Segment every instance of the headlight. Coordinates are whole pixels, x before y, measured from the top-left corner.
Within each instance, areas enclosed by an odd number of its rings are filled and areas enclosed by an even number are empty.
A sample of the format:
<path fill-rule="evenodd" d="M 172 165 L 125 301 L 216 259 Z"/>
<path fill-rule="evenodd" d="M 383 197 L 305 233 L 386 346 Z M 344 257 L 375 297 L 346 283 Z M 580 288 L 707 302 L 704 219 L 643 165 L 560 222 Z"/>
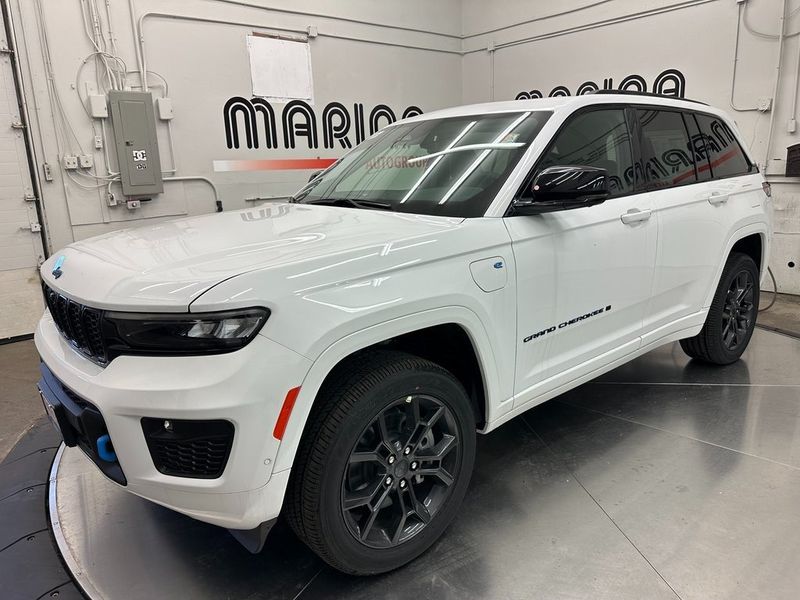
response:
<path fill-rule="evenodd" d="M 270 311 L 261 307 L 255 308 L 206 313 L 182 314 L 157 314 L 114 312 L 104 312 L 103 334 L 110 359 L 123 354 L 177 355 L 210 354 L 234 351 L 247 345 L 257 334 L 269 317 Z"/>

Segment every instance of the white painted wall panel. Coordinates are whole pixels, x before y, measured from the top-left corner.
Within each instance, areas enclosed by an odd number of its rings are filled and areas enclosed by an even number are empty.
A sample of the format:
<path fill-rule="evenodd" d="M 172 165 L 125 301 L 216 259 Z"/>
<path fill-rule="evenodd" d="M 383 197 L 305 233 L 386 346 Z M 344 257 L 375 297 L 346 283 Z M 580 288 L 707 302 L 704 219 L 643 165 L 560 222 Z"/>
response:
<path fill-rule="evenodd" d="M 540 90 L 545 96 L 559 85 L 574 93 L 583 82 L 610 83 L 614 87 L 630 75 L 642 76 L 648 85 L 665 69 L 678 69 L 686 79 L 686 95 L 724 108 L 729 106 L 738 13 L 747 12 L 740 28 L 735 101 L 737 108 L 753 109 L 761 98 L 772 97 L 778 46 L 776 37 L 783 0 L 659 0 L 565 0 L 556 4 L 525 0 L 409 0 L 405 2 L 291 0 L 133 0 L 133 20 L 127 1 L 111 2 L 84 0 L 84 6 L 96 5 L 107 44 L 111 27 L 118 55 L 128 64 L 128 86 L 138 90 L 140 57 L 153 74 L 148 77 L 154 97 L 166 93 L 160 76 L 166 78 L 176 114 L 172 124 L 175 164 L 170 157 L 167 124 L 157 123 L 163 170 L 176 167 L 176 176 L 208 178 L 217 190 L 203 180 L 165 181 L 165 192 L 133 211 L 107 204 L 107 183 L 81 179 L 82 186 L 69 179 L 59 166 L 61 157 L 79 144 L 92 154 L 98 175 L 106 173 L 104 151 L 94 149 L 94 136 L 100 134 L 99 122 L 87 118 L 77 97 L 86 81 L 105 86 L 86 59 L 93 50 L 85 31 L 79 3 L 44 0 L 9 0 L 15 20 L 39 166 L 50 164 L 53 181 L 42 181 L 49 244 L 54 250 L 76 239 L 143 222 L 213 211 L 218 198 L 227 210 L 253 204 L 256 198 L 293 193 L 307 178 L 311 170 L 215 171 L 215 162 L 337 158 L 345 149 L 323 145 L 322 113 L 330 103 L 340 102 L 355 120 L 353 105 L 362 105 L 367 114 L 378 105 L 385 104 L 398 115 L 411 104 L 425 111 L 460 103 L 514 98 L 520 91 Z M 303 36 L 309 26 L 320 32 L 310 42 L 314 80 L 314 112 L 319 138 L 315 148 L 298 138 L 295 148 L 285 148 L 282 124 L 278 122 L 276 147 L 251 147 L 228 148 L 222 108 L 231 97 L 252 98 L 246 36 L 253 33 Z M 731 111 L 775 186 L 776 234 L 773 267 L 782 290 L 800 293 L 800 268 L 788 268 L 789 261 L 800 264 L 799 184 L 783 178 L 786 146 L 800 142 L 800 132 L 788 133 L 800 51 L 800 0 L 789 0 L 780 79 L 770 152 L 766 150 L 771 113 Z M 64 113 L 60 116 L 48 87 L 42 30 L 48 35 L 54 82 Z M 271 103 L 279 122 L 285 105 Z M 0 190 L 7 174 L 0 155 Z M 0 217 L 0 221 L 20 218 L 19 213 Z M 111 184 L 119 200 L 119 185 Z"/>
<path fill-rule="evenodd" d="M 43 309 L 37 269 L 38 262 L 42 256 L 42 251 L 39 234 L 31 231 L 31 223 L 38 223 L 33 203 L 24 200 L 32 191 L 23 134 L 11 124 L 20 122 L 11 58 L 5 53 L 0 56 L 0 339 L 31 333 Z M 6 41 L 1 41 L 2 46 L 6 46 Z M 3 22 L 0 16 L 0 30 Z"/>

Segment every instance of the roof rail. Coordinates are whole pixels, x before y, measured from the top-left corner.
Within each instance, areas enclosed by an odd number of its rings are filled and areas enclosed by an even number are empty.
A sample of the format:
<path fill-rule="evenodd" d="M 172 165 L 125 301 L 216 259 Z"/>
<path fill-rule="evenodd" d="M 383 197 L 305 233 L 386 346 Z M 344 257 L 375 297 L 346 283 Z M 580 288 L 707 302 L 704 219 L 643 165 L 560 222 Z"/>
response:
<path fill-rule="evenodd" d="M 627 95 L 634 96 L 654 97 L 661 98 L 672 99 L 695 103 L 707 106 L 709 105 L 704 102 L 687 98 L 678 97 L 674 96 L 649 92 L 642 92 L 631 90 L 594 90 L 588 93 L 591 94 Z"/>

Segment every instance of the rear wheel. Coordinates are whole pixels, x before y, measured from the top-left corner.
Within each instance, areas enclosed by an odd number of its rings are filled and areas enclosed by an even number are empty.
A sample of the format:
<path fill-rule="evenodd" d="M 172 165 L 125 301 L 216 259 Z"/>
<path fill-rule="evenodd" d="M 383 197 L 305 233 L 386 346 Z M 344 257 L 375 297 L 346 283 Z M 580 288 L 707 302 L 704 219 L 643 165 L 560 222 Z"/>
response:
<path fill-rule="evenodd" d="M 750 256 L 733 252 L 727 261 L 704 326 L 698 335 L 680 341 L 681 347 L 690 357 L 719 365 L 729 364 L 738 360 L 746 348 L 753 333 L 758 312 L 759 292 L 759 269 Z"/>
<path fill-rule="evenodd" d="M 306 431 L 292 473 L 286 511 L 289 522 L 300 538 L 325 561 L 339 570 L 354 574 L 372 574 L 392 570 L 414 559 L 434 543 L 454 517 L 466 491 L 475 457 L 475 423 L 470 401 L 460 383 L 450 373 L 432 362 L 399 352 L 378 352 L 344 366 L 321 391 L 320 405 Z"/>

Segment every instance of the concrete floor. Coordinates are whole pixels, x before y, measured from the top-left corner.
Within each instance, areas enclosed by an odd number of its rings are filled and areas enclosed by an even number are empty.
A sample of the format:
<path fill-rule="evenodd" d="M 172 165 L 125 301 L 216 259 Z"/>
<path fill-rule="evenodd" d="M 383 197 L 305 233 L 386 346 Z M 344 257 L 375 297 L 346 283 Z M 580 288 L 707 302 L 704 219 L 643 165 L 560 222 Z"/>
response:
<path fill-rule="evenodd" d="M 73 571 L 102 597 L 249 597 L 432 597 L 753 598 L 796 598 L 800 583 L 800 522 L 795 508 L 800 501 L 800 388 L 796 365 L 800 363 L 800 341 L 761 329 L 741 362 L 720 370 L 689 362 L 676 345 L 664 347 L 534 410 L 479 441 L 479 459 L 467 501 L 457 522 L 427 556 L 394 574 L 365 580 L 343 577 L 323 565 L 279 523 L 262 555 L 249 556 L 225 531 L 182 516 L 125 493 L 104 479 L 79 451 L 66 452 L 59 474 L 56 521 L 70 540 Z M 43 412 L 35 387 L 39 361 L 32 341 L 0 345 L 0 459 Z M 760 315 L 759 325 L 800 333 L 800 299 L 780 296 L 774 307 Z M 152 548 L 169 549 L 165 556 L 152 554 Z"/>
<path fill-rule="evenodd" d="M 323 564 L 279 522 L 261 554 L 249 555 L 225 530 L 190 519 L 125 492 L 105 478 L 78 449 L 67 449 L 60 458 L 50 508 L 57 541 L 67 564 L 90 598 L 271 598 L 425 599 L 542 598 L 723 600 L 760 598 L 797 600 L 800 585 L 800 346 L 799 339 L 759 329 L 740 362 L 722 368 L 690 361 L 676 344 L 666 345 L 566 394 L 537 407 L 486 436 L 479 436 L 475 470 L 466 499 L 454 523 L 430 551 L 403 569 L 375 578 L 347 578 Z"/>
<path fill-rule="evenodd" d="M 2 461 L 18 440 L 44 412 L 35 384 L 39 377 L 39 358 L 32 340 L 0 345 L 0 437 L 0 461 Z"/>

